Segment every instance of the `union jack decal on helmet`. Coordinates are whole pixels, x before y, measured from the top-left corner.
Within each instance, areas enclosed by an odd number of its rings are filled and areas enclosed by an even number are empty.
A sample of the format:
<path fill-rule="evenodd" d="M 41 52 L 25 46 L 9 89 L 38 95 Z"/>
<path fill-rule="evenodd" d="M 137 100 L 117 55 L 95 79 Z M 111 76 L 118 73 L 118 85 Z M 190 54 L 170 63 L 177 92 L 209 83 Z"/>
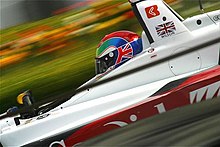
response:
<path fill-rule="evenodd" d="M 116 62 L 116 64 L 118 64 L 122 62 L 123 61 L 128 60 L 133 57 L 133 49 L 130 43 L 126 43 L 128 44 L 122 46 L 118 48 L 118 56 Z"/>

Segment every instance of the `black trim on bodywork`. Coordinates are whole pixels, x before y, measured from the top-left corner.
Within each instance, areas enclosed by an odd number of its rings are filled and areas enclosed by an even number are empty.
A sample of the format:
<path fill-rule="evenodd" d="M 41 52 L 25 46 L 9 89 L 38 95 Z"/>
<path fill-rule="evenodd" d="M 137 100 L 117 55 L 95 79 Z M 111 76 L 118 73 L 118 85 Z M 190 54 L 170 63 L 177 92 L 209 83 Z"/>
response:
<path fill-rule="evenodd" d="M 131 4 L 134 14 L 136 15 L 136 17 L 138 20 L 140 24 L 145 32 L 150 44 L 152 44 L 154 41 L 145 23 L 144 22 L 144 21 L 141 16 L 136 5 L 138 2 L 134 3 Z M 140 0 L 139 2 L 141 2 Z"/>
<path fill-rule="evenodd" d="M 179 79 L 171 82 L 167 84 L 160 89 L 151 96 L 153 96 L 160 95 L 178 86 L 188 79 L 188 77 L 180 79 Z"/>
<path fill-rule="evenodd" d="M 134 2 L 129 2 L 132 4 L 136 4 L 143 1 L 147 1 L 145 0 L 141 0 Z"/>
<path fill-rule="evenodd" d="M 174 16 L 175 14 L 175 16 L 178 20 L 182 22 L 183 21 L 185 20 L 181 18 L 180 18 L 177 13 L 176 13 L 172 10 L 168 4 L 163 1 L 164 5 L 171 11 Z"/>

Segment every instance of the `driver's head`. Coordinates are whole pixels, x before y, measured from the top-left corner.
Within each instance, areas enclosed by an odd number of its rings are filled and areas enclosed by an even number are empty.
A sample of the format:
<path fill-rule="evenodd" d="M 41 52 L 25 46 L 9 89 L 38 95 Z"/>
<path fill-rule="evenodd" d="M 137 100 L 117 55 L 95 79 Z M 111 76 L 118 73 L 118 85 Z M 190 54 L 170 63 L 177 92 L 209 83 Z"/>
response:
<path fill-rule="evenodd" d="M 136 55 L 142 52 L 142 43 L 140 37 L 135 33 L 128 31 L 117 31 L 105 36 L 101 41 L 97 49 L 96 56 L 96 74 L 98 74 L 105 73 L 110 67 L 112 68 L 116 68 L 118 67 L 132 58 Z"/>

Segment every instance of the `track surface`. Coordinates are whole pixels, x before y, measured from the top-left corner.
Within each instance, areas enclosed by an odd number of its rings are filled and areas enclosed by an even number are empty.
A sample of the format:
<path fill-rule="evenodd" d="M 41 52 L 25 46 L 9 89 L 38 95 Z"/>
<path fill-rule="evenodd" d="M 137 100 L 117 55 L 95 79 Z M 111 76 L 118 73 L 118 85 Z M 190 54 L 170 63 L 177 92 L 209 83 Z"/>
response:
<path fill-rule="evenodd" d="M 83 146 L 147 146 L 196 146 L 200 145 L 205 146 L 220 146 L 220 97 L 212 100 L 205 101 L 197 104 L 191 105 L 173 110 L 138 122 L 102 135 L 98 137 L 81 144 Z"/>

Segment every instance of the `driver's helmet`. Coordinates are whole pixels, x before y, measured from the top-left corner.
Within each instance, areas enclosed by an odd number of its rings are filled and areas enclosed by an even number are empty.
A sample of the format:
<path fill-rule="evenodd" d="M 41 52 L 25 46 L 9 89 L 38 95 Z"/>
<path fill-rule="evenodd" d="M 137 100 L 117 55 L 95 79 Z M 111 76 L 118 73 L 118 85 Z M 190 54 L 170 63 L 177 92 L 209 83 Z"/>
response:
<path fill-rule="evenodd" d="M 108 71 L 116 68 L 120 66 L 132 58 L 136 55 L 142 52 L 143 48 L 142 47 L 142 42 L 140 36 L 135 33 L 128 31 L 117 31 L 105 36 L 101 41 L 99 45 L 98 46 L 96 54 L 96 74 L 106 73 Z"/>

